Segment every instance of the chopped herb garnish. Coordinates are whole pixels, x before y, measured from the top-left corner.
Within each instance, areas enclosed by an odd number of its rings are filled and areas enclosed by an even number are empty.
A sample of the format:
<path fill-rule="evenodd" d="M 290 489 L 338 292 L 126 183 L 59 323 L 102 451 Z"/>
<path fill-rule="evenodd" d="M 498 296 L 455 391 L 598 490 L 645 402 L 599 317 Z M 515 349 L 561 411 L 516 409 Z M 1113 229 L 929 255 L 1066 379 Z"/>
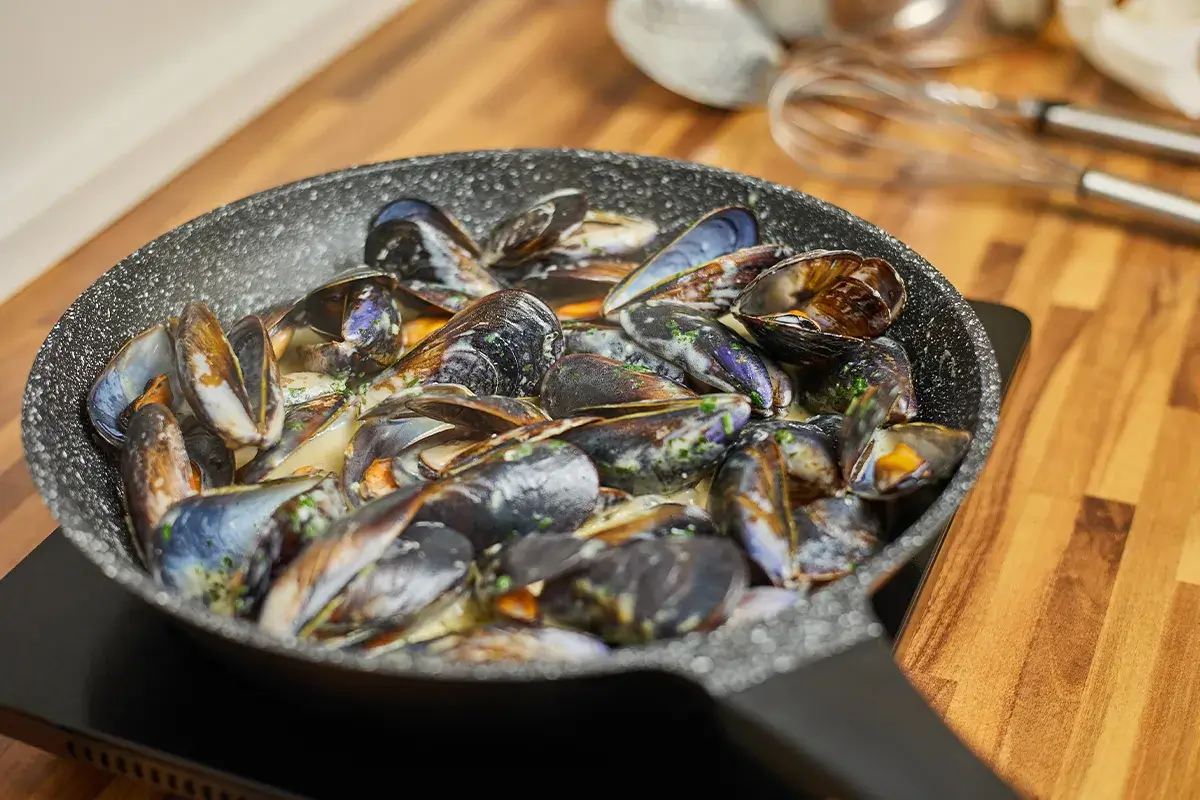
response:
<path fill-rule="evenodd" d="M 721 419 L 724 431 L 728 435 L 733 435 L 735 430 L 732 415 L 728 413 L 723 414 Z"/>
<path fill-rule="evenodd" d="M 161 531 L 161 537 L 163 541 L 170 541 L 172 536 L 172 523 L 167 523 L 162 526 Z"/>
<path fill-rule="evenodd" d="M 499 575 L 495 581 L 495 587 L 498 592 L 507 592 L 511 587 L 513 582 L 511 577 L 507 575 Z"/>
<path fill-rule="evenodd" d="M 776 430 L 775 437 L 776 441 L 781 444 L 788 444 L 793 442 L 797 439 L 795 435 L 792 431 L 785 429 Z"/>
<path fill-rule="evenodd" d="M 702 400 L 700 406 L 700 410 L 704 413 L 711 413 L 715 411 L 717 407 L 717 401 L 713 398 L 707 397 Z"/>
<path fill-rule="evenodd" d="M 759 393 L 755 391 L 751 391 L 749 395 L 750 398 L 755 405 L 759 407 L 764 407 L 764 401 L 762 397 Z"/>
<path fill-rule="evenodd" d="M 869 387 L 868 383 L 865 378 L 860 376 L 853 379 L 851 384 L 851 388 L 854 397 L 858 397 L 864 394 Z"/>

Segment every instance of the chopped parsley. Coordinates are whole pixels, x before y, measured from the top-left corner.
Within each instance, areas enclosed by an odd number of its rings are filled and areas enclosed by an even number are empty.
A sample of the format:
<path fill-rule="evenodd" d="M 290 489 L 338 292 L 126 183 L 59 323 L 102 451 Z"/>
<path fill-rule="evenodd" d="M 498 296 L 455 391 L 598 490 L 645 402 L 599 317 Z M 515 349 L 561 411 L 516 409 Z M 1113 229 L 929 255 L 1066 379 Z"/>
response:
<path fill-rule="evenodd" d="M 785 429 L 781 429 L 775 432 L 775 440 L 781 444 L 788 444 L 793 442 L 797 439 L 795 435 L 792 431 Z"/>
<path fill-rule="evenodd" d="M 507 592 L 511 587 L 513 582 L 511 577 L 507 575 L 499 575 L 495 581 L 495 589 L 500 592 Z"/>
<path fill-rule="evenodd" d="M 700 410 L 704 413 L 711 413 L 715 411 L 717 407 L 717 401 L 713 398 L 707 397 L 702 400 L 700 406 Z"/>
<path fill-rule="evenodd" d="M 851 383 L 851 390 L 854 397 L 858 397 L 864 394 L 870 386 L 864 377 L 858 375 Z"/>
<path fill-rule="evenodd" d="M 763 397 L 756 391 L 751 391 L 749 395 L 750 398 L 755 405 L 759 407 L 764 407 L 765 405 Z"/>
<path fill-rule="evenodd" d="M 728 413 L 723 414 L 721 419 L 724 431 L 728 435 L 733 435 L 735 430 L 732 415 Z"/>
<path fill-rule="evenodd" d="M 529 443 L 523 443 L 505 451 L 502 459 L 506 462 L 510 462 L 528 457 L 533 453 L 533 446 Z"/>
<path fill-rule="evenodd" d="M 162 526 L 161 531 L 161 537 L 164 542 L 171 540 L 172 534 L 172 523 L 167 523 Z"/>

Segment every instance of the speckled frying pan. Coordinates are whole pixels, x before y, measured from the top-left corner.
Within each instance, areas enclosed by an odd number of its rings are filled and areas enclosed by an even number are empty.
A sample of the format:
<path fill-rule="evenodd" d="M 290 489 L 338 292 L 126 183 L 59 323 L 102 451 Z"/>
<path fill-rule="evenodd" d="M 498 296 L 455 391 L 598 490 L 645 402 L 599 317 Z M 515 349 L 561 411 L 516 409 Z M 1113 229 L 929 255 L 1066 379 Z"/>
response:
<path fill-rule="evenodd" d="M 305 698 L 338 697 L 366 708 L 392 708 L 460 731 L 502 718 L 505 729 L 554 730 L 556 740 L 604 720 L 623 719 L 628 737 L 702 706 L 738 750 L 793 787 L 842 796 L 933 797 L 1008 797 L 1011 791 L 955 738 L 897 670 L 867 600 L 871 591 L 934 538 L 976 480 L 992 443 L 1001 395 L 996 362 L 984 330 L 959 293 L 924 259 L 878 228 L 814 197 L 754 178 L 688 163 L 630 155 L 564 150 L 526 150 L 441 155 L 354 168 L 285 185 L 219 208 L 157 238 L 108 271 L 67 310 L 39 351 L 23 398 L 23 442 L 34 481 L 66 536 L 107 576 L 168 615 L 232 665 Z M 764 224 L 763 238 L 803 249 L 846 248 L 891 260 L 908 282 L 909 304 L 890 332 L 910 353 L 923 418 L 970 431 L 974 441 L 954 477 L 905 531 L 857 571 L 771 623 L 622 650 L 604 659 L 580 665 L 445 665 L 418 659 L 377 664 L 346 654 L 283 644 L 246 623 L 217 616 L 162 591 L 139 565 L 122 521 L 117 470 L 92 433 L 82 405 L 92 381 L 123 341 L 197 297 L 207 302 L 223 323 L 290 298 L 302 287 L 318 285 L 336 271 L 359 264 L 367 220 L 382 203 L 403 195 L 423 196 L 455 213 L 476 235 L 535 195 L 569 186 L 586 190 L 596 207 L 650 217 L 669 232 L 718 205 L 752 204 Z"/>

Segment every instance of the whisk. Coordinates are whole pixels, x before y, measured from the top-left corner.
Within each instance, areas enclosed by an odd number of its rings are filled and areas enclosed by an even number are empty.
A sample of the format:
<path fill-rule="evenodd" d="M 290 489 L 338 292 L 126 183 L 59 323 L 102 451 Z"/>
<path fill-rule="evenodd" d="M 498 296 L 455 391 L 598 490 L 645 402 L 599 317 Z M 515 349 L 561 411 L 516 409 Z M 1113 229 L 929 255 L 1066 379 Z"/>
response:
<path fill-rule="evenodd" d="M 948 93 L 946 84 L 928 83 L 872 48 L 836 43 L 797 54 L 774 82 L 767 103 L 772 135 L 779 146 L 811 173 L 854 184 L 997 185 L 1071 192 L 1080 201 L 1103 200 L 1172 224 L 1192 234 L 1200 235 L 1200 202 L 1102 171 L 1083 167 L 1053 153 L 1027 135 L 1010 117 L 998 116 L 987 101 L 962 91 Z"/>

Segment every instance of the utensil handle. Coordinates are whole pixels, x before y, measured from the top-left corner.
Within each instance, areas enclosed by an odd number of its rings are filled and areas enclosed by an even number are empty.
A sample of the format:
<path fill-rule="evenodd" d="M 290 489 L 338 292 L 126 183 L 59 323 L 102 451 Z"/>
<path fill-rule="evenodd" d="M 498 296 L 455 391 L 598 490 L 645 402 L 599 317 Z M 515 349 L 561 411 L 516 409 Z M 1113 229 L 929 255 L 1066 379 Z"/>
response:
<path fill-rule="evenodd" d="M 1077 189 L 1078 196 L 1084 200 L 1099 200 L 1106 201 L 1171 224 L 1189 233 L 1200 235 L 1200 202 L 1187 197 L 1096 170 L 1085 170 L 1081 176 Z"/>
<path fill-rule="evenodd" d="M 886 798 L 896 800 L 939 798 L 1010 799 L 1018 796 L 955 736 L 898 669 L 885 642 L 874 637 L 843 652 L 723 698 L 723 721 L 728 726 L 731 742 L 793 789 L 846 798 Z"/>
<path fill-rule="evenodd" d="M 1200 135 L 1135 119 L 1063 103 L 1049 102 L 1042 109 L 1038 119 L 1042 130 L 1072 137 L 1083 137 L 1128 147 L 1154 156 L 1200 162 Z"/>

